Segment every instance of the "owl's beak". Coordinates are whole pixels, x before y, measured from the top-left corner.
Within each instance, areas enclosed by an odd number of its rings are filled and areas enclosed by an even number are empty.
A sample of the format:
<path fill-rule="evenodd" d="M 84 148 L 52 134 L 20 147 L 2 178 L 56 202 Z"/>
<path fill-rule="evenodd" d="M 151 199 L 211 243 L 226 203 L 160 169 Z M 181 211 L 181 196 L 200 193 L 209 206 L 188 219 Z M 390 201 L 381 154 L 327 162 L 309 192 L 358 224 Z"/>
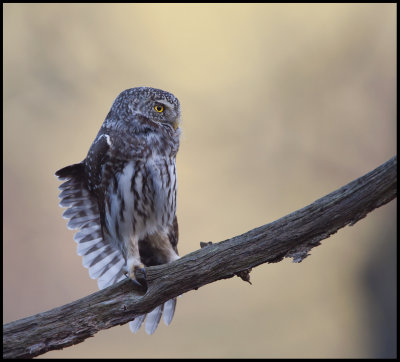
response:
<path fill-rule="evenodd" d="M 178 116 L 172 123 L 172 125 L 175 131 L 176 131 L 180 124 L 180 116 Z"/>

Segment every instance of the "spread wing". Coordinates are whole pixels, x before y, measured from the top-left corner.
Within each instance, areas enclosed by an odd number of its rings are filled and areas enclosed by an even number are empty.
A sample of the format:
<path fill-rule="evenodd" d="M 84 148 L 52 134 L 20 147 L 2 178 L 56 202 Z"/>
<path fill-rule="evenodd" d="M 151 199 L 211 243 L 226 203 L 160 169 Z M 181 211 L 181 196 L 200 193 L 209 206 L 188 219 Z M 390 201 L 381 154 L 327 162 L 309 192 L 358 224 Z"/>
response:
<path fill-rule="evenodd" d="M 67 225 L 69 229 L 80 229 L 74 236 L 74 239 L 77 243 L 77 254 L 83 257 L 83 266 L 87 268 L 92 279 L 97 279 L 98 287 L 102 289 L 124 279 L 123 269 L 125 264 L 124 258 L 118 250 L 104 240 L 102 236 L 99 207 L 98 202 L 94 195 L 89 190 L 83 163 L 79 163 L 64 168 L 56 172 L 56 176 L 65 182 L 58 186 L 61 192 L 59 196 L 61 207 L 67 207 L 63 214 L 64 218 L 69 219 Z"/>

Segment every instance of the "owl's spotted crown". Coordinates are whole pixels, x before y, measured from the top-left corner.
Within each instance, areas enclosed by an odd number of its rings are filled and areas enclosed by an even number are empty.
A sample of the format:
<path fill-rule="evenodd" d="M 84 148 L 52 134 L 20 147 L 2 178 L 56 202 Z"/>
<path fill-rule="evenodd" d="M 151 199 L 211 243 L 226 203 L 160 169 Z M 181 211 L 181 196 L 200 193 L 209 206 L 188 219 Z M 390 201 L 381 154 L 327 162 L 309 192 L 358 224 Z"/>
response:
<path fill-rule="evenodd" d="M 135 100 L 138 102 L 145 100 L 151 99 L 156 100 L 165 100 L 173 105 L 178 111 L 180 107 L 179 100 L 171 93 L 165 91 L 160 89 L 148 87 L 136 87 L 134 88 L 127 89 L 121 92 L 115 100 L 113 106 L 127 101 L 128 100 Z"/>

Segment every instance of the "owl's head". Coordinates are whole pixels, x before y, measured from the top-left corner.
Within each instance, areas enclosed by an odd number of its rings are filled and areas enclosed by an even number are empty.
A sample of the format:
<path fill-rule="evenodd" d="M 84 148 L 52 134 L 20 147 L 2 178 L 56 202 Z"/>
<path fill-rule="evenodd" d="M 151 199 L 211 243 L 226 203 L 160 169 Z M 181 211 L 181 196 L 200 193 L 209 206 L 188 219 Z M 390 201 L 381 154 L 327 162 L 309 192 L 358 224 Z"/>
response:
<path fill-rule="evenodd" d="M 155 125 L 160 124 L 170 126 L 176 131 L 179 126 L 181 113 L 179 100 L 171 93 L 158 89 L 147 87 L 138 87 L 125 90 L 118 95 L 113 104 L 110 112 L 115 120 L 115 118 L 122 120 L 133 119 L 140 121 L 140 119 L 148 120 L 155 123 Z"/>

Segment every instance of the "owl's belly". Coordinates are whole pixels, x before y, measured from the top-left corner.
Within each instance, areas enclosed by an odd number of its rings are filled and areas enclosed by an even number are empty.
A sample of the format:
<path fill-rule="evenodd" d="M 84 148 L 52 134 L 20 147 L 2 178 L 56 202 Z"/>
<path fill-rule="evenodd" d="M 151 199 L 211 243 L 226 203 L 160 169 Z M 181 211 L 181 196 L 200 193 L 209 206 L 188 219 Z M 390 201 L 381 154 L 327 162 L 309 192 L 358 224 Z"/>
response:
<path fill-rule="evenodd" d="M 175 215 L 176 207 L 176 184 L 175 161 L 166 161 L 160 158 L 154 158 L 149 160 L 145 163 L 132 161 L 126 164 L 122 172 L 116 176 L 108 191 L 109 196 L 105 206 L 106 226 L 111 237 L 116 241 L 120 241 L 125 243 L 129 240 L 139 240 L 150 234 L 164 230 L 168 225 L 172 224 Z"/>

